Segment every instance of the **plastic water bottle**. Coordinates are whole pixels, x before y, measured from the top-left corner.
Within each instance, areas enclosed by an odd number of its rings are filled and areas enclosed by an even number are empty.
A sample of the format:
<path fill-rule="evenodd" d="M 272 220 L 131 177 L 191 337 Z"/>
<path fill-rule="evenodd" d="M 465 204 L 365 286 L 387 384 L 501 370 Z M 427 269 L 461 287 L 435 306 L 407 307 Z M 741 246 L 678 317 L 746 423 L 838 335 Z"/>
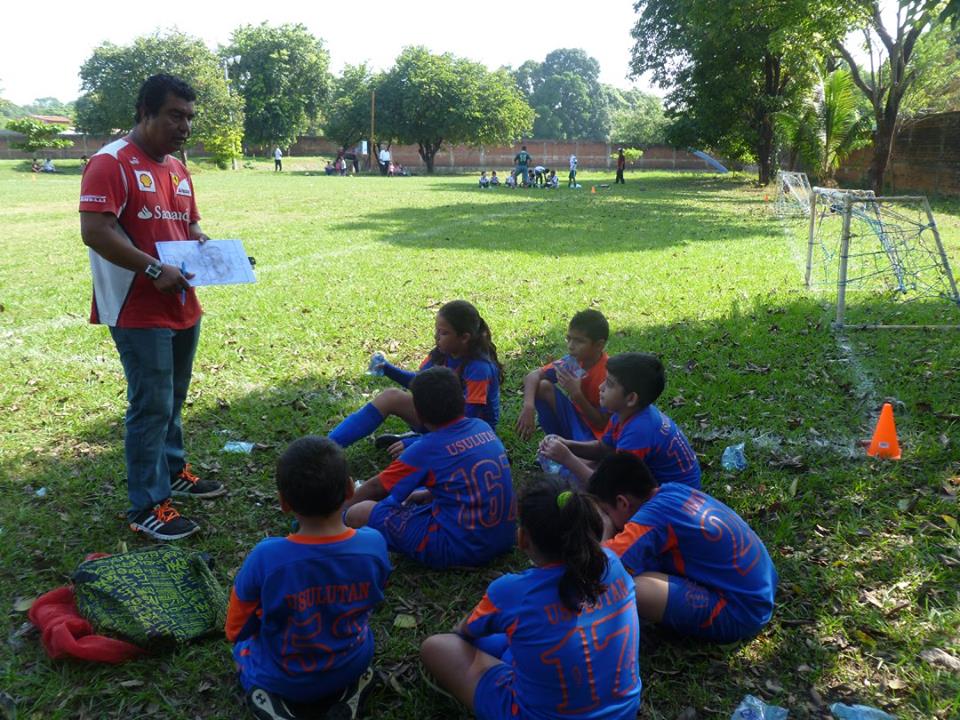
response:
<path fill-rule="evenodd" d="M 853 705 L 847 705 L 839 702 L 831 704 L 830 709 L 833 715 L 840 720 L 895 720 L 894 716 L 876 708 L 857 704 Z"/>
<path fill-rule="evenodd" d="M 580 365 L 578 361 L 573 356 L 569 354 L 554 362 L 554 366 L 560 367 L 567 373 L 572 375 L 576 378 L 581 378 L 587 374 L 585 370 Z"/>
<path fill-rule="evenodd" d="M 747 695 L 743 699 L 732 715 L 730 720 L 786 720 L 788 717 L 788 710 L 777 706 L 767 704 L 752 695 Z"/>
<path fill-rule="evenodd" d="M 538 452 L 537 461 L 545 474 L 559 474 L 564 466 L 560 463 L 547 457 L 541 453 Z"/>
<path fill-rule="evenodd" d="M 384 376 L 384 366 L 386 362 L 386 357 L 382 352 L 378 351 L 371 356 L 366 374 L 373 376 Z"/>
<path fill-rule="evenodd" d="M 747 462 L 744 451 L 745 443 L 738 444 L 729 446 L 725 448 L 722 456 L 721 465 L 724 470 L 736 472 L 744 470 L 747 466 Z"/>

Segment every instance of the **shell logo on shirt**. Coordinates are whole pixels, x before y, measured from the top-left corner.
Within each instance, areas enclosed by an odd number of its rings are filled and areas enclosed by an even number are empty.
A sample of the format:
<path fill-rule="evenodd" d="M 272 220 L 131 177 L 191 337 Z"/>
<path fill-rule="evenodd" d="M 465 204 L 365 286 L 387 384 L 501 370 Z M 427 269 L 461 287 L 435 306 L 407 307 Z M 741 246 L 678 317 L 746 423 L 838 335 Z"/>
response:
<path fill-rule="evenodd" d="M 138 187 L 141 191 L 146 192 L 157 193 L 156 184 L 152 174 L 150 171 L 142 170 L 134 170 L 137 179 Z"/>

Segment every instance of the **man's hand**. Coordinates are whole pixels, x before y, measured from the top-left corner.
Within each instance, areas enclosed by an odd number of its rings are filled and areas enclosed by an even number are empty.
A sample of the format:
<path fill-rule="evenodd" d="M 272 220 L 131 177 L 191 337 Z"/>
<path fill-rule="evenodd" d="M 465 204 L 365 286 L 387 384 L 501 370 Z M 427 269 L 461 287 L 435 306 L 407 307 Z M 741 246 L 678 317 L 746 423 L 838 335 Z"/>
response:
<path fill-rule="evenodd" d="M 198 223 L 194 223 L 189 226 L 189 231 L 190 239 L 198 241 L 199 244 L 203 244 L 210 239 L 201 229 Z"/>
<path fill-rule="evenodd" d="M 392 459 L 397 459 L 401 455 L 405 448 L 405 447 L 402 441 L 397 441 L 389 446 L 387 449 L 387 453 L 391 456 Z"/>
<path fill-rule="evenodd" d="M 516 422 L 516 430 L 520 439 L 527 440 L 532 436 L 536 429 L 535 408 L 524 406 Z"/>
<path fill-rule="evenodd" d="M 184 291 L 191 287 L 189 280 L 196 276 L 192 273 L 182 273 L 176 266 L 164 263 L 161 267 L 161 275 L 152 282 L 158 291 L 169 294 Z"/>

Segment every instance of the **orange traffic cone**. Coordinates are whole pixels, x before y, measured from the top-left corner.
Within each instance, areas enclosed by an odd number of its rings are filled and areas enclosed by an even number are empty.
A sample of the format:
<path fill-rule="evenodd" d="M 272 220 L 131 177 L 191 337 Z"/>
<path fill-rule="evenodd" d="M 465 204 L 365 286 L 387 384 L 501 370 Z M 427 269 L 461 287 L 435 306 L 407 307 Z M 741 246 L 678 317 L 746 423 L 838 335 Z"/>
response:
<path fill-rule="evenodd" d="M 596 186 L 591 186 L 591 194 L 596 194 Z"/>
<path fill-rule="evenodd" d="M 892 405 L 888 403 L 884 403 L 875 431 L 867 452 L 868 456 L 897 460 L 901 459 L 901 451 L 898 441 Z"/>

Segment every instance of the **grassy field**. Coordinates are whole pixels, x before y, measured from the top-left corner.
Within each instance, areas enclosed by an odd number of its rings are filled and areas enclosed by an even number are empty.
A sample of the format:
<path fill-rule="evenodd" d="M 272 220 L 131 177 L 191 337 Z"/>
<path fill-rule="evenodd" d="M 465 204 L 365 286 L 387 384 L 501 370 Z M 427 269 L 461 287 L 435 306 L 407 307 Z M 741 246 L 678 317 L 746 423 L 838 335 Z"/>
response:
<path fill-rule="evenodd" d="M 388 382 L 363 374 L 370 352 L 382 349 L 392 361 L 413 367 L 431 346 L 433 314 L 444 300 L 469 298 L 488 320 L 507 372 L 500 428 L 520 486 L 531 471 L 536 441 L 522 442 L 513 433 L 523 373 L 562 352 L 567 319 L 588 305 L 603 310 L 612 325 L 609 351 L 642 350 L 659 353 L 668 368 L 668 386 L 659 404 L 690 436 L 704 470 L 704 489 L 735 508 L 765 539 L 781 575 L 777 612 L 767 629 L 749 644 L 718 647 L 674 641 L 647 631 L 641 648 L 642 718 L 727 718 L 747 692 L 791 709 L 791 718 L 822 717 L 833 701 L 863 702 L 905 718 L 960 718 L 960 674 L 920 658 L 923 651 L 939 649 L 960 658 L 960 453 L 960 344 L 955 332 L 832 333 L 830 297 L 804 292 L 797 243 L 786 238 L 760 191 L 746 177 L 658 173 L 629 174 L 625 186 L 588 190 L 613 178 L 583 172 L 581 191 L 478 191 L 474 177 L 325 178 L 319 161 L 291 158 L 281 176 L 264 163 L 233 173 L 197 165 L 194 183 L 209 236 L 241 239 L 257 261 L 257 285 L 201 289 L 206 315 L 184 423 L 194 468 L 227 484 L 229 497 L 184 508 L 204 529 L 186 544 L 211 554 L 225 588 L 249 549 L 263 536 L 286 533 L 290 522 L 278 511 L 271 471 L 287 442 L 305 433 L 323 433 Z M 107 330 L 87 325 L 90 279 L 76 212 L 80 172 L 66 162 L 60 176 L 33 176 L 19 163 L 0 161 L 0 505 L 0 601 L 4 619 L 0 685 L 23 718 L 227 718 L 239 716 L 229 645 L 218 638 L 117 668 L 48 660 L 26 622 L 28 600 L 64 583 L 85 554 L 146 544 L 124 528 L 125 491 L 122 440 L 125 383 Z M 485 571 L 436 573 L 397 558 L 392 584 L 374 619 L 381 683 L 368 704 L 368 717 L 447 718 L 466 714 L 421 681 L 417 651 L 424 636 L 450 628 L 477 600 L 496 574 L 526 566 L 517 553 Z M 884 398 L 894 400 L 904 459 L 898 463 L 867 460 L 862 450 Z M 953 266 L 960 269 L 960 205 L 933 203 Z M 386 460 L 363 442 L 348 452 L 355 477 L 368 477 Z M 749 468 L 732 475 L 719 466 L 723 448 L 745 441 Z M 252 456 L 222 453 L 228 439 L 261 443 Z M 889 300 L 872 295 L 856 301 L 863 312 L 888 313 Z M 893 311 L 902 323 L 927 309 L 904 304 Z M 399 613 L 416 617 L 414 629 L 393 624 Z"/>

